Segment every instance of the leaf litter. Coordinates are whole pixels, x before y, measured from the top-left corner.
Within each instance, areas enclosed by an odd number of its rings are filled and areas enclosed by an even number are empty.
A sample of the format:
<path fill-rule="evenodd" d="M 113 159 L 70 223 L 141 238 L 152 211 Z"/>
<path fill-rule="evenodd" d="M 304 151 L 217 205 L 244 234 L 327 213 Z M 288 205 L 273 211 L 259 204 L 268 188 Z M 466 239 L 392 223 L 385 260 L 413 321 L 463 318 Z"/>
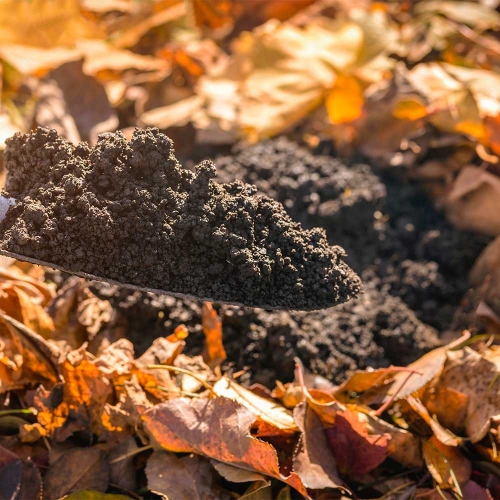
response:
<path fill-rule="evenodd" d="M 4 140 L 16 131 L 28 132 L 37 125 L 55 128 L 80 151 L 82 138 L 96 144 L 99 132 L 120 129 L 129 142 L 136 126 L 159 126 L 172 139 L 191 179 L 195 161 L 213 156 L 219 172 L 209 183 L 242 181 L 256 185 L 258 193 L 282 203 L 288 216 L 307 230 L 324 226 L 327 240 L 348 250 L 345 260 L 363 279 L 365 294 L 331 310 L 301 313 L 254 310 L 145 294 L 75 278 L 27 264 L 2 262 L 0 281 L 0 497 L 120 500 L 127 498 L 346 498 L 500 498 L 499 462 L 498 351 L 495 341 L 500 322 L 497 240 L 493 240 L 472 268 L 479 254 L 499 231 L 495 216 L 500 128 L 498 2 L 335 2 L 260 0 L 256 9 L 236 0 L 131 2 L 127 0 L 10 2 L 0 1 L 2 92 L 0 119 L 0 162 L 5 163 Z M 470 328 L 473 337 L 439 347 L 437 341 L 458 337 L 463 328 Z M 299 353 L 308 368 L 327 377 L 294 370 L 293 356 Z M 428 193 L 450 224 L 419 193 L 416 184 Z M 226 146 L 241 140 L 258 144 L 240 144 L 228 155 Z M 33 168 L 22 182 L 35 180 L 41 169 Z M 312 155 L 296 143 L 306 145 L 323 155 Z M 289 139 L 261 140 L 281 133 Z"/>

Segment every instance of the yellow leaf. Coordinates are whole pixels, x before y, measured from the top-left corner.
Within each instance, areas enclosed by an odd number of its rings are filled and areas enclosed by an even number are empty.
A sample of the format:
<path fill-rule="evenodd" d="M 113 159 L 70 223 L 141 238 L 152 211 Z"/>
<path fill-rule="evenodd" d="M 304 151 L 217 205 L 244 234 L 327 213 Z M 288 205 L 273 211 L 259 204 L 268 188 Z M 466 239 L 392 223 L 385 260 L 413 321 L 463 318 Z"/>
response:
<path fill-rule="evenodd" d="M 399 99 L 394 108 L 392 113 L 394 117 L 400 119 L 413 120 L 417 120 L 423 118 L 428 115 L 428 111 L 426 105 L 416 96 L 411 97 Z"/>
<path fill-rule="evenodd" d="M 326 107 L 328 114 L 331 123 L 336 124 L 348 123 L 357 119 L 362 115 L 364 102 L 363 90 L 357 78 L 349 75 L 339 75 L 336 80 L 334 86 L 326 98 Z"/>
<path fill-rule="evenodd" d="M 55 2 L 51 0 L 0 0 L 0 38 L 2 45 L 7 44 L 29 45 L 40 48 L 67 47 L 73 47 L 75 41 L 82 38 L 103 38 L 104 35 L 100 28 L 83 17 L 79 0 L 59 0 Z"/>

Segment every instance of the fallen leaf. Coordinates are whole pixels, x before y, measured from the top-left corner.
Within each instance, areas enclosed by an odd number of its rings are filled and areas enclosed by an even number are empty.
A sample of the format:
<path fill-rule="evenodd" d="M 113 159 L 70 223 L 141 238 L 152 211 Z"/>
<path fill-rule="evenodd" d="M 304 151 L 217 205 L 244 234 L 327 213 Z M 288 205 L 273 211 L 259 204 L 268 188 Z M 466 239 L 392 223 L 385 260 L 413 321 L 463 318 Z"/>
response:
<path fill-rule="evenodd" d="M 86 19 L 83 14 L 78 0 L 64 0 L 58 1 L 56 6 L 51 0 L 35 0 L 28 2 L 20 2 L 16 0 L 2 0 L 0 4 L 0 38 L 3 44 L 15 44 L 32 46 L 40 48 L 65 47 L 72 47 L 78 38 L 102 38 L 104 34 L 97 26 Z M 11 21 L 15 19 L 15 24 Z"/>
<path fill-rule="evenodd" d="M 95 490 L 104 493 L 108 487 L 109 481 L 109 463 L 106 454 L 102 451 L 94 447 L 88 448 L 73 448 L 65 452 L 53 463 L 52 463 L 44 476 L 44 497 L 48 500 L 58 500 L 65 495 L 76 492 L 80 490 Z"/>
<path fill-rule="evenodd" d="M 481 287 L 487 277 L 495 274 L 500 267 L 500 237 L 496 237 L 482 252 L 476 260 L 469 274 L 469 278 L 471 285 L 477 288 Z"/>
<path fill-rule="evenodd" d="M 336 416 L 334 426 L 326 429 L 326 436 L 340 472 L 352 476 L 361 476 L 371 471 L 381 464 L 386 458 L 388 454 L 388 442 L 391 437 L 388 433 L 377 435 L 369 435 L 367 424 L 360 419 L 358 413 L 347 408 L 344 412 L 338 412 Z"/>
<path fill-rule="evenodd" d="M 12 318 L 0 313 L 0 394 L 12 390 L 21 389 L 27 385 L 43 383 L 50 387 L 60 380 L 55 365 L 56 358 L 55 354 L 43 338 Z"/>
<path fill-rule="evenodd" d="M 382 435 L 386 434 L 390 436 L 387 449 L 389 457 L 393 459 L 408 468 L 420 468 L 423 463 L 420 440 L 419 438 L 408 431 L 395 426 L 373 415 L 359 413 L 358 418 L 365 419 L 368 431 L 372 435 Z"/>
<path fill-rule="evenodd" d="M 134 454 L 139 448 L 134 437 L 129 436 L 111 449 L 108 454 L 110 466 L 110 483 L 117 486 L 125 491 L 134 491 L 137 489 L 136 470 L 134 464 L 135 455 Z M 119 458 L 121 459 L 118 461 L 114 461 Z"/>
<path fill-rule="evenodd" d="M 411 396 L 408 396 L 405 401 L 409 406 L 425 423 L 429 428 L 431 433 L 442 443 L 447 446 L 457 446 L 461 443 L 461 439 L 454 436 L 446 429 L 434 418 L 430 415 L 425 407 L 420 400 Z"/>
<path fill-rule="evenodd" d="M 41 497 L 42 489 L 42 485 L 40 473 L 34 463 L 28 458 L 23 460 L 13 453 L 0 445 L 0 498 L 13 500 L 36 499 Z"/>
<path fill-rule="evenodd" d="M 293 468 L 300 478 L 306 488 L 315 489 L 322 489 L 326 488 L 343 489 L 342 482 L 338 475 L 337 471 L 335 455 L 328 446 L 325 436 L 325 430 L 317 414 L 305 403 L 302 403 L 294 409 L 294 418 L 301 431 L 301 435 L 294 454 L 293 461 Z"/>
<path fill-rule="evenodd" d="M 444 203 L 446 214 L 449 220 L 457 227 L 463 230 L 475 231 L 491 235 L 500 235 L 500 222 L 494 215 L 500 208 L 500 179 L 491 173 L 474 166 L 467 166 L 461 170 L 451 189 Z"/>
<path fill-rule="evenodd" d="M 241 15 L 244 8 L 243 4 L 229 0 L 217 0 L 213 1 L 201 0 L 193 0 L 192 5 L 193 13 L 196 25 L 201 29 L 218 32 L 219 37 L 229 33 L 233 29 L 235 20 L 237 16 Z"/>
<path fill-rule="evenodd" d="M 445 445 L 434 436 L 429 439 L 424 439 L 422 444 L 423 456 L 429 471 L 434 479 L 440 487 L 451 488 L 460 495 L 460 485 L 464 484 L 470 479 L 471 471 L 471 464 L 456 447 Z"/>
<path fill-rule="evenodd" d="M 336 78 L 334 86 L 327 95 L 325 104 L 330 122 L 335 125 L 352 122 L 360 117 L 363 111 L 364 100 L 363 93 L 363 89 L 356 77 L 349 75 L 341 75 Z"/>
<path fill-rule="evenodd" d="M 448 387 L 441 387 L 435 388 L 431 385 L 425 392 L 422 397 L 422 401 L 429 413 L 447 429 L 458 435 L 463 428 L 466 420 L 468 401 L 468 397 L 464 394 Z"/>
<path fill-rule="evenodd" d="M 448 352 L 448 358 L 443 372 L 435 384 L 436 387 L 447 387 L 468 396 L 467 414 L 465 425 L 466 433 L 474 444 L 484 438 L 490 429 L 490 419 L 500 414 L 500 386 L 499 367 L 493 362 L 486 359 L 478 353 L 466 347 L 460 350 Z"/>
<path fill-rule="evenodd" d="M 242 387 L 227 377 L 222 377 L 213 386 L 214 393 L 219 396 L 234 400 L 255 414 L 255 416 L 271 425 L 283 430 L 293 431 L 297 430 L 297 426 L 291 412 L 282 406 L 271 400 L 258 396 L 251 391 Z"/>
<path fill-rule="evenodd" d="M 395 373 L 394 380 L 387 391 L 385 401 L 394 396 L 398 399 L 404 398 L 409 395 L 414 393 L 423 387 L 441 372 L 446 360 L 446 347 L 440 347 L 429 352 L 416 361 L 407 366 L 407 371 L 403 370 Z"/>
<path fill-rule="evenodd" d="M 5 313 L 23 324 L 34 332 L 47 339 L 51 337 L 54 330 L 54 325 L 52 319 L 44 309 L 37 301 L 38 297 L 33 298 L 24 291 L 25 287 L 21 288 L 15 285 L 15 282 L 0 283 L 0 307 Z"/>
<path fill-rule="evenodd" d="M 231 482 L 239 483 L 246 482 L 263 481 L 265 480 L 264 476 L 258 473 L 244 469 L 232 466 L 225 463 L 212 460 L 211 462 L 216 471 L 225 479 Z"/>
<path fill-rule="evenodd" d="M 293 472 L 287 477 L 280 473 L 276 450 L 269 444 L 251 437 L 249 430 L 256 417 L 252 412 L 233 401 L 221 397 L 214 399 L 195 399 L 179 398 L 157 405 L 142 416 L 145 427 L 159 446 L 174 452 L 198 453 L 219 461 L 274 477 L 288 483 L 306 497 L 305 489 L 298 476 Z"/>
<path fill-rule="evenodd" d="M 162 451 L 155 451 L 148 460 L 146 467 L 146 473 L 148 489 L 157 494 L 164 495 L 168 498 L 176 499 L 215 500 L 221 499 L 228 500 L 232 498 L 230 494 L 217 487 L 213 487 L 213 470 L 208 459 L 195 455 L 178 457 L 174 454 Z"/>
<path fill-rule="evenodd" d="M 39 125 L 57 129 L 58 133 L 77 143 L 82 140 L 96 143 L 98 134 L 114 130 L 118 127 L 118 119 L 108 100 L 105 90 L 99 82 L 83 72 L 83 61 L 76 61 L 67 63 L 51 71 L 46 77 L 40 88 L 40 97 L 37 104 L 36 119 Z"/>
<path fill-rule="evenodd" d="M 212 369 L 221 364 L 227 357 L 223 344 L 222 322 L 213 307 L 211 303 L 205 302 L 202 309 L 202 326 L 205 337 L 204 361 Z"/>

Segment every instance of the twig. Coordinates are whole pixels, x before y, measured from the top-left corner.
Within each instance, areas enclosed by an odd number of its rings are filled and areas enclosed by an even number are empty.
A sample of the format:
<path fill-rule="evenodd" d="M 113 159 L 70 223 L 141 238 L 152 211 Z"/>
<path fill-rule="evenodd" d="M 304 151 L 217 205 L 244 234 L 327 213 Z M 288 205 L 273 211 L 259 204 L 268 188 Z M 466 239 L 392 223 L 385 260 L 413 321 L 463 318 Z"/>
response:
<path fill-rule="evenodd" d="M 392 405 L 396 398 L 399 393 L 403 388 L 409 380 L 411 376 L 415 374 L 422 375 L 422 373 L 415 370 L 412 370 L 408 369 L 409 373 L 410 372 L 396 392 L 375 412 L 375 416 L 379 416 L 384 413 L 385 410 L 391 405 Z"/>
<path fill-rule="evenodd" d="M 212 393 L 213 395 L 218 396 L 216 392 L 214 391 L 213 387 L 200 377 L 194 373 L 188 370 L 181 368 L 169 365 L 156 365 L 152 364 L 147 366 L 148 369 L 161 369 L 190 376 L 196 380 L 204 387 Z"/>
<path fill-rule="evenodd" d="M 148 450 L 153 449 L 153 445 L 148 445 L 141 448 L 136 449 L 118 457 L 108 463 L 113 464 L 119 462 L 128 458 L 131 457 Z"/>

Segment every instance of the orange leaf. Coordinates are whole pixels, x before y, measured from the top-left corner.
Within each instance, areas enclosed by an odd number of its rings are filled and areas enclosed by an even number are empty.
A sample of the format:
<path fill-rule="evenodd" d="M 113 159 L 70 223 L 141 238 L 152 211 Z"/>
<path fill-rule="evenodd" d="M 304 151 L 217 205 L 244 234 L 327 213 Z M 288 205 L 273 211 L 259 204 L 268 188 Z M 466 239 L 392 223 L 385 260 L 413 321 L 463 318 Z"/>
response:
<path fill-rule="evenodd" d="M 214 399 L 190 399 L 182 397 L 157 405 L 142 416 L 147 431 L 162 448 L 174 452 L 197 453 L 237 467 L 262 473 L 284 481 L 299 491 L 304 496 L 309 497 L 299 477 L 293 471 L 287 478 L 281 474 L 276 450 L 272 445 L 254 438 L 248 432 L 256 417 L 254 413 L 233 401 L 222 397 Z"/>
<path fill-rule="evenodd" d="M 326 434 L 327 438 L 336 460 L 338 468 L 342 473 L 354 476 L 359 476 L 367 473 L 379 466 L 386 458 L 388 454 L 388 443 L 390 438 L 390 434 L 372 435 L 368 434 L 367 424 L 359 419 L 358 413 L 347 408 L 346 411 L 337 413 L 334 426 L 326 430 Z"/>
<path fill-rule="evenodd" d="M 423 118 L 428 115 L 427 107 L 423 101 L 417 96 L 412 96 L 410 99 L 409 95 L 407 98 L 402 98 L 398 100 L 394 107 L 392 112 L 393 116 L 399 119 L 413 120 L 417 120 Z"/>
<path fill-rule="evenodd" d="M 220 30 L 224 28 L 229 30 L 232 29 L 235 17 L 242 8 L 242 4 L 238 5 L 234 0 L 192 0 L 192 8 L 195 20 L 197 26 L 203 29 Z"/>
<path fill-rule="evenodd" d="M 471 463 L 462 454 L 458 448 L 445 445 L 433 436 L 427 440 L 423 440 L 422 447 L 423 455 L 429 471 L 435 480 L 441 487 L 452 488 L 457 492 L 460 484 L 464 484 L 469 480 L 471 472 Z"/>
<path fill-rule="evenodd" d="M 495 154 L 500 155 L 500 114 L 494 117 L 488 116 L 484 117 L 484 124 L 486 128 L 486 143 L 492 150 Z"/>
<path fill-rule="evenodd" d="M 331 123 L 336 124 L 348 123 L 358 119 L 362 115 L 364 102 L 363 90 L 357 78 L 349 75 L 339 75 L 336 80 L 334 86 L 328 95 L 325 103 L 328 115 Z"/>
<path fill-rule="evenodd" d="M 227 357 L 222 341 L 223 335 L 222 328 L 222 324 L 220 319 L 213 307 L 210 303 L 204 303 L 202 313 L 202 325 L 206 340 L 206 344 L 204 356 L 204 361 L 212 368 L 221 364 Z"/>

